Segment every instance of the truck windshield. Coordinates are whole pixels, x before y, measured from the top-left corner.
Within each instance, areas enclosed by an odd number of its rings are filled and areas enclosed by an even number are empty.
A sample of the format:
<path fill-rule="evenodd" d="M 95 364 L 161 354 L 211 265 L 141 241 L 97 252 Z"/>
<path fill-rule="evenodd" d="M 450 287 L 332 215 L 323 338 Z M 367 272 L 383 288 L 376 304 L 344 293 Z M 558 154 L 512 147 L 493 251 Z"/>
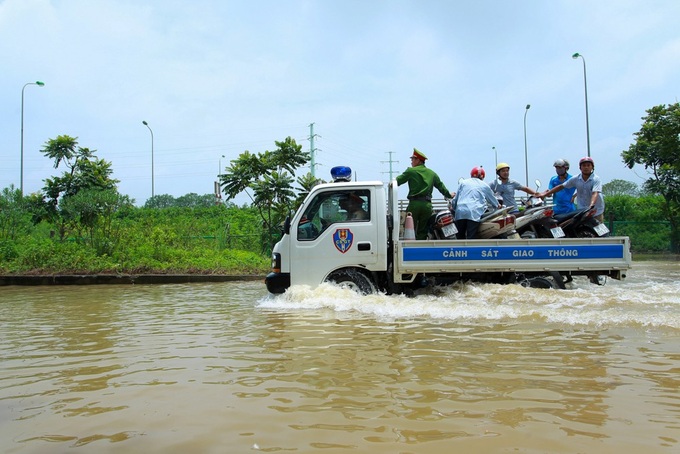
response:
<path fill-rule="evenodd" d="M 331 225 L 336 223 L 357 222 L 370 222 L 370 190 L 342 190 L 340 191 L 328 191 L 317 194 L 309 203 L 300 219 L 297 229 L 297 240 L 311 241 L 317 238 Z"/>

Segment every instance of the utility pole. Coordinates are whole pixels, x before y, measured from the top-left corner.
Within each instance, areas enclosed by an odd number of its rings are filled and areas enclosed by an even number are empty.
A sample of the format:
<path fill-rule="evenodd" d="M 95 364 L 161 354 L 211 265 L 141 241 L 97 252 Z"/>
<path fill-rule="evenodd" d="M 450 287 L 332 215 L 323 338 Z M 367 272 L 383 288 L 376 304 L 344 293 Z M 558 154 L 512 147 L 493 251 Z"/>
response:
<path fill-rule="evenodd" d="M 390 151 L 386 153 L 388 153 L 391 158 L 387 161 L 380 161 L 383 163 L 389 163 L 389 172 L 381 172 L 384 173 L 389 173 L 389 181 L 392 181 L 394 172 L 392 163 L 397 163 L 400 161 L 394 161 L 392 158 L 392 154 L 394 154 L 394 152 Z"/>
<path fill-rule="evenodd" d="M 315 153 L 317 150 L 314 145 L 314 140 L 317 136 L 314 132 L 314 122 L 309 125 L 310 129 L 310 134 L 309 138 L 310 144 L 310 158 L 311 156 L 310 165 L 310 170 L 312 177 L 315 177 L 315 169 L 316 165 L 315 160 Z"/>

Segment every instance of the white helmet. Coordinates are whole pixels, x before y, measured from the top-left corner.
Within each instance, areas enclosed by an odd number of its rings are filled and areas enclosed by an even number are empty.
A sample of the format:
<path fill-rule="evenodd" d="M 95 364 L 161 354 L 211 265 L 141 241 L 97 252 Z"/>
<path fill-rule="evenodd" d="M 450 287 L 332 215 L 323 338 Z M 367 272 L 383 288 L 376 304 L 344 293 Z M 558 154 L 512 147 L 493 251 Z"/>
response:
<path fill-rule="evenodd" d="M 570 166 L 569 167 L 569 162 L 565 159 L 558 159 L 554 162 L 553 166 L 556 167 L 564 167 L 568 170 Z"/>

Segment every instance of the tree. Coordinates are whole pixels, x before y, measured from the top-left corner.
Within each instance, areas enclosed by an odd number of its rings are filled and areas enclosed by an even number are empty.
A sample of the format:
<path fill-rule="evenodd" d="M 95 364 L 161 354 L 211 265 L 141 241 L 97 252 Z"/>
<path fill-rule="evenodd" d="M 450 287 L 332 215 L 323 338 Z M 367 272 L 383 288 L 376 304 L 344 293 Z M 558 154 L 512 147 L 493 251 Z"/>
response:
<path fill-rule="evenodd" d="M 106 191 L 117 191 L 118 180 L 111 178 L 112 172 L 111 163 L 95 156 L 96 150 L 79 147 L 77 139 L 66 135 L 61 135 L 54 139 L 48 140 L 41 151 L 46 157 L 54 160 L 54 168 L 56 169 L 63 165 L 67 170 L 60 176 L 46 179 L 43 190 L 44 196 L 42 202 L 47 218 L 57 225 L 61 240 L 65 237 L 69 223 L 73 218 L 73 213 L 69 212 L 68 216 L 63 216 L 60 206 L 68 205 L 68 199 L 85 190 Z"/>
<path fill-rule="evenodd" d="M 144 205 L 145 208 L 160 209 L 176 207 L 196 208 L 203 207 L 211 207 L 215 205 L 215 194 L 209 194 L 199 195 L 195 193 L 189 193 L 176 198 L 168 194 L 156 195 L 148 199 Z"/>
<path fill-rule="evenodd" d="M 266 233 L 272 243 L 274 227 L 279 225 L 288 213 L 295 197 L 295 193 L 292 187 L 296 170 L 309 162 L 310 158 L 309 153 L 302 151 L 302 146 L 297 144 L 291 137 L 287 137 L 283 142 L 275 141 L 276 150 L 255 154 L 245 151 L 225 169 L 225 173 L 219 176 L 221 189 L 229 201 L 245 191 L 261 216 Z"/>
<path fill-rule="evenodd" d="M 98 255 L 111 255 L 117 247 L 120 240 L 119 227 L 113 222 L 115 214 L 133 206 L 132 202 L 128 196 L 121 195 L 114 189 L 87 188 L 80 191 L 72 196 L 63 198 L 59 205 L 61 216 L 68 223 L 75 236 L 75 240 L 90 245 Z"/>
<path fill-rule="evenodd" d="M 640 192 L 638 185 L 632 182 L 627 181 L 625 180 L 615 179 L 610 182 L 603 185 L 603 193 L 606 197 L 622 195 L 626 195 L 634 197 L 638 196 Z"/>
<path fill-rule="evenodd" d="M 183 207 L 191 208 L 206 207 L 211 207 L 215 205 L 215 194 L 209 194 L 199 195 L 196 193 L 189 193 L 176 199 L 176 206 Z"/>
<path fill-rule="evenodd" d="M 297 178 L 296 182 L 297 182 L 299 186 L 298 191 L 298 195 L 295 202 L 295 209 L 300 206 L 313 187 L 326 181 L 312 176 L 311 172 L 309 172 L 303 176 Z"/>
<path fill-rule="evenodd" d="M 115 189 L 119 181 L 111 178 L 112 171 L 110 162 L 98 158 L 93 154 L 97 151 L 86 148 L 78 147 L 77 138 L 63 135 L 47 141 L 41 151 L 46 156 L 54 160 L 54 168 L 57 169 L 63 163 L 67 169 L 61 176 L 45 180 L 46 184 L 43 190 L 56 208 L 58 198 L 71 196 L 84 189 Z"/>
<path fill-rule="evenodd" d="M 20 190 L 11 185 L 9 188 L 4 188 L 0 194 L 0 246 L 4 240 L 14 240 L 29 229 L 31 225 L 31 218 L 30 214 L 25 208 L 25 204 Z M 0 259 L 2 254 L 0 252 Z"/>
<path fill-rule="evenodd" d="M 176 206 L 175 198 L 171 195 L 167 194 L 162 194 L 160 195 L 155 195 L 148 199 L 147 200 L 144 205 L 145 208 L 167 208 Z"/>
<path fill-rule="evenodd" d="M 644 183 L 644 190 L 654 194 L 662 195 L 664 200 L 664 213 L 671 226 L 672 249 L 676 253 L 680 252 L 680 158 L 680 103 L 656 106 L 646 111 L 647 115 L 642 117 L 643 123 L 640 131 L 634 134 L 636 138 L 635 143 L 630 145 L 629 149 L 622 152 L 623 161 L 631 170 L 636 163 L 644 166 L 650 174 L 650 178 Z"/>

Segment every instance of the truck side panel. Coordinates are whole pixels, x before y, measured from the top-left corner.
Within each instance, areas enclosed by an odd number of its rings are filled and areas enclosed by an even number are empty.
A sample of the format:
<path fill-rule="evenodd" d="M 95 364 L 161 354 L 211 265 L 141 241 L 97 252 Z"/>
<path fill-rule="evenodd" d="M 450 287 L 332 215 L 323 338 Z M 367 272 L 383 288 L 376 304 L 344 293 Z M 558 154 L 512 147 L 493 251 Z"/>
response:
<path fill-rule="evenodd" d="M 624 271 L 630 269 L 632 260 L 627 237 L 607 237 L 605 238 L 578 238 L 515 240 L 454 240 L 421 242 L 417 241 L 398 241 L 394 250 L 395 268 L 395 282 L 404 282 L 399 278 L 400 274 L 462 272 L 543 272 L 558 271 L 565 272 L 600 271 L 604 274 L 610 274 L 610 271 Z"/>

